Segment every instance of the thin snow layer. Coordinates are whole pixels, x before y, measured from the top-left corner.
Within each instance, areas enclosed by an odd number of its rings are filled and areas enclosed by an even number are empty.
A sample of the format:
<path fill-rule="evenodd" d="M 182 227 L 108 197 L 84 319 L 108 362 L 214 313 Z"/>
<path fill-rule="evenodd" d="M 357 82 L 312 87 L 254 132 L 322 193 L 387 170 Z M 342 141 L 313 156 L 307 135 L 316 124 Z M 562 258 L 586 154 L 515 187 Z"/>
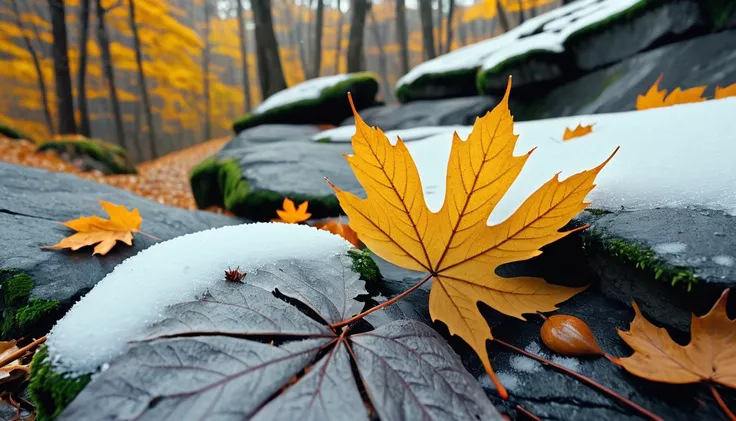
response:
<path fill-rule="evenodd" d="M 408 129 L 391 130 L 384 133 L 387 137 L 392 145 L 395 145 L 399 137 L 404 141 L 411 141 L 423 139 L 439 133 L 445 133 L 449 131 L 460 130 L 465 126 L 424 126 Z M 332 142 L 350 142 L 353 136 L 356 132 L 356 126 L 351 125 L 349 126 L 343 126 L 323 131 L 312 136 L 312 140 L 316 141 L 325 139 L 329 139 Z"/>
<path fill-rule="evenodd" d="M 509 391 L 514 391 L 518 390 L 523 383 L 516 375 L 506 372 L 497 372 L 496 376 L 499 382 Z M 488 374 L 482 373 L 477 379 L 481 387 L 491 390 L 496 390 L 496 386 L 489 378 Z"/>
<path fill-rule="evenodd" d="M 222 280 L 225 269 L 239 267 L 241 272 L 250 272 L 266 264 L 287 258 L 311 260 L 321 259 L 345 252 L 352 247 L 347 241 L 326 231 L 303 225 L 276 223 L 257 223 L 217 228 L 186 235 L 153 245 L 121 263 L 76 304 L 54 327 L 48 336 L 47 344 L 54 369 L 75 376 L 92 372 L 121 353 L 127 342 L 136 337 L 147 326 L 161 318 L 166 306 L 199 298 L 213 283 Z"/>
<path fill-rule="evenodd" d="M 257 114 L 299 101 L 318 98 L 322 91 L 350 78 L 355 75 L 349 74 L 337 74 L 308 80 L 292 87 L 278 92 L 267 99 L 254 109 L 253 113 Z"/>
<path fill-rule="evenodd" d="M 590 3 L 572 13 L 560 17 L 545 24 L 542 31 L 530 36 L 522 38 L 491 53 L 485 58 L 481 67 L 482 71 L 494 68 L 513 57 L 520 56 L 533 51 L 546 51 L 556 53 L 565 51 L 564 44 L 568 37 L 585 28 L 598 23 L 614 15 L 630 8 L 646 0 L 604 0 L 596 3 Z"/>
<path fill-rule="evenodd" d="M 661 207 L 679 207 L 694 206 L 720 210 L 736 215 L 736 173 L 733 169 L 733 159 L 736 155 L 736 97 L 640 111 L 567 117 L 516 123 L 515 131 L 519 136 L 514 155 L 521 155 L 536 147 L 517 179 L 489 217 L 490 224 L 500 223 L 510 216 L 533 192 L 560 171 L 560 181 L 580 171 L 592 169 L 607 159 L 619 145 L 620 149 L 596 178 L 596 186 L 587 198 L 594 208 L 613 210 L 624 208 L 631 210 Z M 437 212 L 444 202 L 446 170 L 451 145 L 452 129 L 425 139 L 407 143 L 419 171 L 427 204 L 432 211 Z M 573 128 L 580 124 L 595 124 L 591 134 L 566 141 L 560 140 L 566 128 Z M 465 140 L 472 128 L 468 126 L 456 131 Z"/>
<path fill-rule="evenodd" d="M 461 70 L 471 70 L 479 68 L 489 56 L 496 52 L 513 45 L 518 42 L 519 38 L 532 34 L 544 25 L 587 6 L 595 4 L 601 0 L 579 0 L 535 17 L 526 21 L 522 24 L 503 34 L 453 51 L 417 65 L 397 81 L 396 86 L 409 85 L 421 77 L 432 74 L 441 74 Z M 620 1 L 618 0 L 606 0 L 610 1 Z"/>
<path fill-rule="evenodd" d="M 734 264 L 734 258 L 730 256 L 726 255 L 718 255 L 712 257 L 712 261 L 717 264 L 723 266 L 728 267 L 732 267 Z"/>
<path fill-rule="evenodd" d="M 687 245 L 683 243 L 679 242 L 670 242 L 666 243 L 662 243 L 654 245 L 653 248 L 655 252 L 663 254 L 678 254 L 683 252 L 687 249 Z"/>

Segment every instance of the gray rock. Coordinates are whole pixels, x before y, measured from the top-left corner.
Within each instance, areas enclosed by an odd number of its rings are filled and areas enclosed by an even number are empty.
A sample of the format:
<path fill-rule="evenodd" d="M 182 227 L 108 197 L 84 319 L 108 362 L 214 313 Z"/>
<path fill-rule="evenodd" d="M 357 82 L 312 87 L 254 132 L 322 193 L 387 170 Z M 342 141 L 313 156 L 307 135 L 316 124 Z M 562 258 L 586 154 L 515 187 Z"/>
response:
<path fill-rule="evenodd" d="M 247 129 L 241 132 L 234 138 L 224 146 L 220 152 L 220 156 L 226 155 L 228 151 L 240 149 L 255 143 L 268 143 L 286 140 L 292 140 L 301 139 L 308 140 L 309 137 L 321 131 L 317 126 L 309 125 L 266 124 Z"/>
<path fill-rule="evenodd" d="M 426 126 L 461 125 L 472 125 L 477 117 L 482 116 L 493 108 L 498 102 L 498 98 L 487 96 L 466 97 L 427 101 L 416 101 L 396 106 L 374 107 L 360 111 L 361 118 L 369 125 L 379 127 L 384 131 L 402 129 L 407 129 Z M 350 117 L 340 125 L 344 126 L 354 124 L 354 118 Z"/>
<path fill-rule="evenodd" d="M 714 304 L 724 289 L 736 286 L 736 218 L 719 211 L 691 209 L 654 209 L 617 213 L 605 215 L 592 224 L 590 231 L 586 233 L 590 266 L 602 279 L 601 289 L 608 296 L 628 305 L 633 299 L 637 302 L 644 313 L 661 324 L 687 332 L 692 312 L 698 315 L 705 314 Z"/>
<path fill-rule="evenodd" d="M 163 240 L 206 229 L 243 223 L 247 221 L 207 212 L 194 212 L 162 205 L 117 188 L 85 180 L 69 174 L 50 172 L 33 168 L 0 163 L 0 239 L 3 245 L 0 249 L 0 272 L 4 269 L 17 274 L 25 274 L 33 280 L 33 287 L 25 301 L 37 299 L 55 303 L 53 315 L 59 316 L 81 296 L 89 290 L 119 263 L 155 243 L 154 239 L 135 233 L 133 247 L 118 243 L 106 256 L 92 256 L 92 248 L 84 248 L 73 252 L 68 250 L 45 250 L 40 247 L 53 245 L 75 232 L 58 223 L 84 216 L 97 215 L 106 218 L 106 213 L 99 204 L 98 199 L 125 206 L 129 211 L 137 207 L 143 219 L 141 230 Z M 3 313 L 0 317 L 4 322 L 2 336 L 44 333 L 56 319 L 39 320 L 32 326 L 27 326 L 31 333 L 5 319 L 14 316 L 15 310 L 8 307 L 8 296 L 4 296 Z M 10 274 L 0 273 L 0 280 L 6 281 Z M 5 294 L 0 287 L 0 295 Z"/>
<path fill-rule="evenodd" d="M 676 87 L 686 88 L 707 85 L 705 96 L 712 98 L 716 86 L 724 87 L 736 82 L 736 31 L 727 31 L 665 46 L 635 56 L 616 64 L 583 76 L 556 88 L 541 96 L 537 93 L 518 91 L 516 96 L 513 91 L 510 99 L 512 112 L 516 120 L 528 120 L 576 115 L 627 111 L 635 109 L 637 96 L 644 94 L 663 72 L 664 76 L 659 86 L 671 92 Z"/>

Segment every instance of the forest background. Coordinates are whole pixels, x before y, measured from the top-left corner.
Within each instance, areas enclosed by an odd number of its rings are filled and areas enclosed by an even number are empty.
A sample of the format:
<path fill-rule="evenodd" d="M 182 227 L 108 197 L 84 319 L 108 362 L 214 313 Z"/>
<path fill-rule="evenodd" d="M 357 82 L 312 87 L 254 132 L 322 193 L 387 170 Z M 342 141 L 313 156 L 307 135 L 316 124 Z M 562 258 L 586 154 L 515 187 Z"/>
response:
<path fill-rule="evenodd" d="M 13 126 L 38 142 L 69 134 L 79 134 L 117 144 L 127 149 L 133 160 L 139 163 L 210 139 L 232 135 L 232 121 L 256 107 L 264 96 L 284 88 L 274 76 L 280 65 L 287 88 L 314 77 L 365 70 L 374 72 L 380 79 L 380 98 L 388 104 L 397 103 L 393 93 L 396 81 L 416 64 L 441 54 L 500 34 L 524 21 L 559 5 L 559 0 L 139 0 L 1 0 L 0 11 L 0 125 Z"/>

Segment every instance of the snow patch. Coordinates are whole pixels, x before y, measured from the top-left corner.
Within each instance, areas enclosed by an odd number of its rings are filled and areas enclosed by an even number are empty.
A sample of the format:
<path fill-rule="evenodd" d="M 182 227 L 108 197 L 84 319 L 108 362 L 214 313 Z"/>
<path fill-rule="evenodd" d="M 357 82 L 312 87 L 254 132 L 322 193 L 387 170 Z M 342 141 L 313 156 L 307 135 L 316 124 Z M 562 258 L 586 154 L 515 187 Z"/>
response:
<path fill-rule="evenodd" d="M 523 383 L 516 375 L 506 372 L 497 372 L 496 376 L 499 382 L 509 391 L 514 391 L 518 390 Z M 481 387 L 491 390 L 496 390 L 496 386 L 490 379 L 488 375 L 484 373 L 480 375 L 477 379 Z"/>
<path fill-rule="evenodd" d="M 201 297 L 210 285 L 222 280 L 225 269 L 240 267 L 241 272 L 250 272 L 269 263 L 288 258 L 310 260 L 317 260 L 344 253 L 351 248 L 351 244 L 335 234 L 304 225 L 276 223 L 256 223 L 212 229 L 186 235 L 156 244 L 123 261 L 74 306 L 53 328 L 48 336 L 47 344 L 54 370 L 76 376 L 92 372 L 121 353 L 128 342 L 142 332 L 145 327 L 160 319 L 165 307 Z"/>
<path fill-rule="evenodd" d="M 436 134 L 451 132 L 455 130 L 463 129 L 466 126 L 425 126 L 408 129 L 391 130 L 384 133 L 393 146 L 397 143 L 399 137 L 405 142 L 410 141 L 420 140 Z M 317 141 L 323 141 L 328 138 L 330 142 L 350 142 L 353 136 L 356 132 L 356 125 L 350 125 L 348 126 L 343 126 L 323 131 L 312 136 L 312 140 Z"/>
<path fill-rule="evenodd" d="M 732 267 L 734 264 L 734 258 L 730 256 L 726 255 L 718 255 L 711 258 L 713 262 L 719 265 L 727 267 Z"/>
<path fill-rule="evenodd" d="M 551 361 L 554 363 L 564 367 L 572 371 L 579 372 L 580 370 L 580 363 L 578 359 L 571 357 L 565 357 L 556 355 L 551 357 Z"/>
<path fill-rule="evenodd" d="M 653 250 L 657 253 L 664 254 L 678 254 L 683 252 L 687 249 L 687 245 L 683 243 L 679 242 L 669 242 L 667 243 L 663 243 L 657 244 L 653 246 Z"/>
<path fill-rule="evenodd" d="M 354 76 L 354 74 L 339 74 L 337 75 L 326 76 L 308 80 L 291 87 L 278 92 L 268 98 L 253 110 L 253 114 L 260 114 L 272 109 L 284 106 L 299 101 L 318 98 L 325 89 L 332 87 L 339 83 L 347 80 Z"/>

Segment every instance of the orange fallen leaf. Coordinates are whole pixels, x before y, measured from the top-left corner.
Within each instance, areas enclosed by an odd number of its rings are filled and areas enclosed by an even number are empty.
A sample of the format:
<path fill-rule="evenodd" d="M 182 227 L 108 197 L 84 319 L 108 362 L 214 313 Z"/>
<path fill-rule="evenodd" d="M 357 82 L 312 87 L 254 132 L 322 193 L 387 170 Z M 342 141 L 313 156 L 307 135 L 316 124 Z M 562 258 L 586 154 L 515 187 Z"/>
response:
<path fill-rule="evenodd" d="M 735 83 L 723 88 L 722 89 L 719 85 L 715 88 L 715 92 L 714 99 L 720 99 L 728 97 L 732 97 L 736 96 L 736 83 Z"/>
<path fill-rule="evenodd" d="M 594 186 L 594 179 L 608 160 L 593 169 L 573 175 L 560 182 L 557 175 L 540 187 L 505 221 L 490 227 L 487 222 L 490 214 L 517 178 L 531 153 L 513 156 L 518 136 L 513 133 L 513 119 L 507 106 L 512 81 L 510 77 L 506 92 L 500 103 L 483 117 L 477 119 L 467 140 L 462 140 L 455 132 L 448 163 L 444 205 L 436 214 L 428 209 L 417 168 L 404 142 L 400 138 L 393 146 L 380 129 L 370 127 L 362 120 L 353 106 L 356 128 L 352 141 L 353 154 L 345 157 L 367 194 L 367 199 L 362 199 L 333 185 L 342 208 L 349 218 L 351 227 L 372 252 L 397 266 L 430 274 L 434 278 L 428 303 L 432 321 L 443 320 L 451 333 L 459 336 L 475 350 L 501 397 L 507 398 L 508 394 L 493 373 L 486 348 L 486 342 L 494 337 L 476 303 L 482 302 L 507 315 L 525 320 L 522 314 L 557 310 L 557 304 L 586 289 L 551 285 L 540 278 L 528 277 L 504 278 L 496 275 L 496 268 L 507 263 L 525 260 L 541 254 L 540 248 L 577 230 L 558 231 L 589 204 L 583 200 Z"/>
<path fill-rule="evenodd" d="M 275 210 L 280 218 L 272 219 L 272 222 L 282 222 L 294 224 L 305 221 L 311 217 L 311 213 L 307 213 L 308 201 L 301 203 L 298 208 L 295 208 L 294 202 L 288 198 L 285 197 L 282 204 L 283 210 Z"/>
<path fill-rule="evenodd" d="M 43 249 L 66 249 L 77 250 L 83 247 L 97 244 L 94 249 L 93 255 L 97 254 L 104 255 L 112 249 L 118 240 L 132 247 L 133 233 L 139 233 L 147 235 L 139 230 L 142 221 L 137 208 L 130 212 L 123 205 L 116 205 L 100 200 L 99 202 L 103 208 L 109 215 L 111 219 L 103 219 L 97 216 L 81 217 L 61 224 L 78 232 L 66 238 L 54 246 L 44 246 Z"/>
<path fill-rule="evenodd" d="M 29 364 L 24 364 L 19 360 L 22 356 L 1 367 L 0 368 L 0 384 L 6 383 L 28 374 L 29 372 Z M 12 355 L 20 350 L 17 346 L 17 341 L 8 341 L 6 342 L 0 342 L 0 361 L 12 356 Z"/>
<path fill-rule="evenodd" d="M 319 229 L 325 230 L 342 237 L 349 242 L 354 246 L 359 249 L 363 248 L 363 244 L 359 241 L 357 233 L 351 229 L 349 225 L 340 222 L 329 220 L 331 221 L 316 223 L 314 226 Z"/>
<path fill-rule="evenodd" d="M 688 103 L 693 103 L 707 101 L 702 96 L 707 86 L 699 86 L 683 90 L 676 88 L 668 95 L 665 89 L 660 90 L 658 86 L 665 74 L 662 73 L 646 93 L 637 97 L 636 106 L 636 110 L 642 110 L 669 106 Z"/>
<path fill-rule="evenodd" d="M 575 138 L 584 136 L 592 132 L 592 125 L 584 125 L 578 124 L 576 128 L 572 130 L 565 128 L 562 140 L 566 141 Z"/>

